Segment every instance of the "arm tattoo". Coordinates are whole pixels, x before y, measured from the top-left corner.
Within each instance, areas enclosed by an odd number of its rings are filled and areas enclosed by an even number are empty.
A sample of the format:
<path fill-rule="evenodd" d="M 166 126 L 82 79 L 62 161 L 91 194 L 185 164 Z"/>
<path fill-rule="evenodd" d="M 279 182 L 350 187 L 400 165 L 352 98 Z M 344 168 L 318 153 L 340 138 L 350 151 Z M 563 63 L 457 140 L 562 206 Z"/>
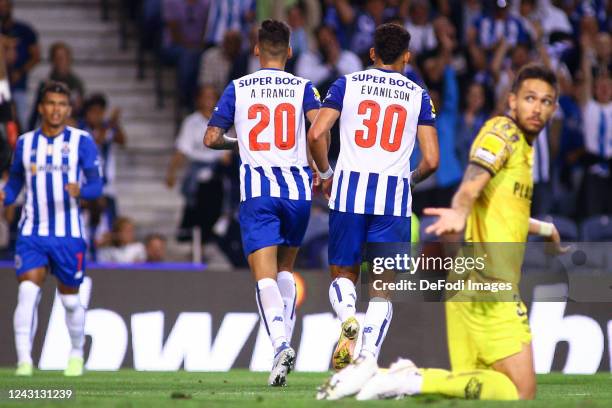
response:
<path fill-rule="evenodd" d="M 469 164 L 465 172 L 463 179 L 463 181 L 472 181 L 474 180 L 483 174 L 488 173 L 489 173 L 489 171 L 482 167 L 478 165 L 474 164 Z"/>
<path fill-rule="evenodd" d="M 211 149 L 220 150 L 229 150 L 233 149 L 236 144 L 236 140 L 229 139 L 225 137 L 225 131 L 219 127 L 208 127 L 205 136 L 205 145 Z"/>
<path fill-rule="evenodd" d="M 425 177 L 422 176 L 422 173 L 418 167 L 411 173 L 410 184 L 413 186 L 421 182 Z"/>

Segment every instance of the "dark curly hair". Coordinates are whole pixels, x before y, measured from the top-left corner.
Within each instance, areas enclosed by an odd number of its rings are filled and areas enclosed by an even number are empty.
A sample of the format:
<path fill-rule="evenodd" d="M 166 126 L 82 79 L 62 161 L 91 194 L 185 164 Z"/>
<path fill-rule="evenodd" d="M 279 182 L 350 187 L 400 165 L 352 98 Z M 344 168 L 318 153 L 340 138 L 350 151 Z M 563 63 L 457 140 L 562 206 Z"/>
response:
<path fill-rule="evenodd" d="M 290 29 L 288 25 L 281 21 L 268 19 L 263 21 L 258 32 L 258 41 L 260 49 L 264 52 L 273 57 L 278 57 L 282 56 L 286 53 L 289 46 L 290 36 Z"/>
<path fill-rule="evenodd" d="M 391 23 L 379 25 L 376 29 L 374 37 L 374 47 L 376 55 L 381 59 L 384 64 L 391 64 L 394 62 L 408 49 L 411 37 L 408 31 L 401 26 Z"/>

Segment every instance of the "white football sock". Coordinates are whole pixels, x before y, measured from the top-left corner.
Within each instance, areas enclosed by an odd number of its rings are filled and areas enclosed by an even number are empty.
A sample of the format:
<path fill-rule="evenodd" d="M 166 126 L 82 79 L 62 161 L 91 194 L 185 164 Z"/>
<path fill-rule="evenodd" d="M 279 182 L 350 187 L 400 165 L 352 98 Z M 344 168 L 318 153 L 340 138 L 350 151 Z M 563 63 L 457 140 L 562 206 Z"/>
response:
<path fill-rule="evenodd" d="M 364 321 L 363 336 L 363 340 L 361 354 L 366 354 L 368 353 L 377 359 L 382 344 L 384 340 L 392 318 L 393 310 L 392 304 L 390 301 L 380 297 L 375 297 L 370 300 Z"/>
<path fill-rule="evenodd" d="M 293 273 L 286 271 L 280 271 L 277 276 L 277 283 L 284 305 L 284 315 L 285 331 L 287 342 L 290 344 L 296 319 L 296 298 L 297 294 L 296 285 Z"/>
<path fill-rule="evenodd" d="M 28 363 L 32 364 L 31 351 L 33 339 L 36 332 L 37 324 L 38 305 L 41 291 L 40 287 L 31 281 L 22 281 L 18 287 L 18 302 L 14 314 L 14 324 L 15 342 L 18 360 L 18 363 Z"/>
<path fill-rule="evenodd" d="M 287 343 L 285 331 L 284 313 L 283 312 L 284 307 L 283 302 L 276 280 L 269 278 L 265 278 L 258 281 L 256 285 L 256 298 L 261 319 L 276 351 L 283 343 Z"/>
<path fill-rule="evenodd" d="M 60 294 L 60 298 L 65 308 L 65 318 L 71 341 L 71 348 L 70 357 L 83 357 L 83 350 L 85 339 L 84 331 L 85 319 L 85 310 L 81 303 L 79 294 Z"/>
<path fill-rule="evenodd" d="M 356 295 L 355 286 L 351 280 L 347 278 L 340 277 L 335 279 L 334 279 L 330 285 L 329 292 L 329 296 L 330 302 L 339 319 L 343 322 L 349 318 L 355 316 L 356 312 Z"/>

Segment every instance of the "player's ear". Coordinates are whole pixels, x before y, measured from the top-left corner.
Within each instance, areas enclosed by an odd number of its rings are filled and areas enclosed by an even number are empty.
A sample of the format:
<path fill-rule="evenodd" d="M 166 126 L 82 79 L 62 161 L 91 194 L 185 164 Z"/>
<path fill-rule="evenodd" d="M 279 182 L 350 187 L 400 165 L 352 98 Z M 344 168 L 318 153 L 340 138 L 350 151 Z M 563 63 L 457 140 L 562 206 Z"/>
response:
<path fill-rule="evenodd" d="M 292 47 L 290 45 L 288 48 L 287 55 L 287 59 L 291 59 L 293 55 Z"/>
<path fill-rule="evenodd" d="M 517 104 L 517 96 L 514 92 L 510 92 L 508 95 L 508 104 L 511 110 L 514 111 L 516 110 Z"/>
<path fill-rule="evenodd" d="M 371 48 L 370 49 L 369 55 L 372 62 L 375 62 L 376 56 L 375 50 L 373 47 Z"/>
<path fill-rule="evenodd" d="M 409 51 L 406 51 L 403 55 L 403 62 L 406 66 L 408 64 L 410 60 L 411 54 Z"/>
<path fill-rule="evenodd" d="M 258 57 L 260 56 L 260 49 L 258 44 L 256 44 L 253 51 L 254 55 Z"/>

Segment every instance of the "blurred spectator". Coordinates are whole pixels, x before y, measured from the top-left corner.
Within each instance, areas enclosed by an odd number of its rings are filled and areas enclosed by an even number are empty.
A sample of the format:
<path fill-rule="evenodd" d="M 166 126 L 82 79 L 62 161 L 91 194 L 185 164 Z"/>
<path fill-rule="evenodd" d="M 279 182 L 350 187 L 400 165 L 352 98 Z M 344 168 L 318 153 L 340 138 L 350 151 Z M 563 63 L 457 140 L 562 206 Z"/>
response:
<path fill-rule="evenodd" d="M 421 52 L 434 49 L 437 45 L 437 41 L 432 24 L 429 17 L 429 2 L 425 0 L 410 1 L 409 18 L 405 25 L 411 36 L 410 45 L 410 51 L 420 55 Z"/>
<path fill-rule="evenodd" d="M 486 93 L 485 88 L 481 83 L 473 82 L 467 88 L 466 98 L 462 98 L 464 102 L 465 106 L 457 124 L 457 134 L 455 147 L 462 170 L 466 168 L 468 163 L 469 153 L 472 142 L 487 119 L 489 115 L 486 109 Z"/>
<path fill-rule="evenodd" d="M 360 57 L 364 65 L 369 65 L 370 61 L 369 55 L 369 51 L 373 44 L 374 32 L 377 26 L 383 23 L 385 8 L 385 0 L 366 0 L 363 8 L 353 7 L 348 0 L 335 0 L 334 5 L 338 17 L 335 22 L 329 21 L 325 22 L 334 26 L 339 21 L 344 31 L 350 32 L 350 49 Z"/>
<path fill-rule="evenodd" d="M 530 41 L 522 42 L 512 47 L 503 37 L 498 43 L 490 68 L 495 85 L 495 96 L 497 105 L 494 113 L 499 114 L 504 113 L 507 108 L 507 97 L 516 73 L 527 63 L 538 57 L 543 64 L 552 68 L 546 47 L 541 43 L 539 37 L 537 43 L 537 56 L 532 53 L 533 46 Z"/>
<path fill-rule="evenodd" d="M 562 10 L 554 6 L 551 0 L 520 0 L 513 3 L 513 7 L 521 22 L 533 41 L 538 37 L 537 30 L 541 30 L 546 39 L 554 32 L 559 32 L 572 34 L 572 27 L 568 17 Z"/>
<path fill-rule="evenodd" d="M 559 203 L 558 208 L 561 215 L 571 217 L 576 215 L 576 201 L 581 167 L 580 160 L 584 152 L 583 123 L 581 108 L 578 101 L 581 97 L 582 84 L 577 78 L 575 82 L 570 80 L 561 82 L 561 94 L 559 98 L 559 111 L 562 118 L 561 132 L 559 146 L 559 153 L 556 159 L 559 175 L 558 192 L 555 197 Z"/>
<path fill-rule="evenodd" d="M 350 34 L 348 29 L 345 25 L 344 21 L 340 16 L 350 16 L 346 13 L 341 15 L 338 11 L 337 2 L 343 3 L 345 4 L 340 4 L 340 7 L 345 7 L 349 4 L 344 0 L 324 0 L 326 7 L 323 19 L 323 24 L 328 26 L 333 29 L 340 44 L 343 49 L 348 49 L 350 46 Z"/>
<path fill-rule="evenodd" d="M 12 15 L 12 9 L 13 5 L 11 0 L 0 0 L 0 14 L 1 34 L 7 37 L 14 42 L 14 58 L 7 58 L 10 84 L 12 97 L 15 104 L 18 119 L 20 126 L 24 129 L 27 123 L 29 111 L 27 96 L 27 89 L 28 73 L 40 62 L 40 49 L 38 43 L 37 34 L 31 26 L 23 22 L 13 20 Z"/>
<path fill-rule="evenodd" d="M 72 71 L 72 52 L 70 48 L 66 43 L 61 42 L 57 42 L 51 45 L 49 53 L 49 60 L 51 63 L 51 69 L 47 80 L 51 80 L 65 83 L 71 91 L 72 117 L 80 117 L 85 92 L 85 88 L 83 82 L 79 76 Z M 38 109 L 38 105 L 41 100 L 41 93 L 46 81 L 41 81 L 28 123 L 28 129 L 33 129 L 37 127 L 39 119 Z"/>
<path fill-rule="evenodd" d="M 207 45 L 218 45 L 223 40 L 225 32 L 232 31 L 238 31 L 246 36 L 250 28 L 250 24 L 255 21 L 256 9 L 256 0 L 222 0 L 224 1 L 213 0 L 210 5 L 210 9 L 206 29 L 205 40 Z"/>
<path fill-rule="evenodd" d="M 595 39 L 594 46 L 595 55 L 590 57 L 594 58 L 592 62 L 598 72 L 612 72 L 612 38 L 610 32 L 599 32 Z"/>
<path fill-rule="evenodd" d="M 229 77 L 233 62 L 239 57 L 241 50 L 241 45 L 242 37 L 240 31 L 228 31 L 224 33 L 222 45 L 210 48 L 202 54 L 198 82 L 199 85 L 211 85 L 221 94 L 229 81 Z"/>
<path fill-rule="evenodd" d="M 150 234 L 145 238 L 146 262 L 151 263 L 164 262 L 166 259 L 166 238 L 159 234 Z"/>
<path fill-rule="evenodd" d="M 496 0 L 492 15 L 485 14 L 476 20 L 475 25 L 478 32 L 478 37 L 480 45 L 486 49 L 491 50 L 500 40 L 504 39 L 509 46 L 513 47 L 518 43 L 528 40 L 528 35 L 523 26 L 518 18 L 510 13 L 509 6 L 510 0 Z"/>
<path fill-rule="evenodd" d="M 559 122 L 559 116 L 556 116 L 542 129 L 536 138 L 533 143 L 533 166 L 532 170 L 533 180 L 533 188 L 531 210 L 532 216 L 537 216 L 550 213 L 554 205 L 552 179 L 552 171 L 551 164 L 556 154 L 560 131 Z"/>
<path fill-rule="evenodd" d="M 135 228 L 132 220 L 126 217 L 118 217 L 115 221 L 111 232 L 109 245 L 99 249 L 98 254 L 98 261 L 112 263 L 143 263 L 146 259 L 146 252 L 145 247 L 142 242 L 137 242 L 135 238 Z"/>
<path fill-rule="evenodd" d="M 308 37 L 305 28 L 306 23 L 304 5 L 301 3 L 297 3 L 287 9 L 287 22 L 291 28 L 290 45 L 292 49 L 294 58 L 305 52 L 309 49 Z"/>
<path fill-rule="evenodd" d="M 177 66 L 178 83 L 180 102 L 182 106 L 190 106 L 194 96 L 194 90 L 196 86 L 200 57 L 204 44 L 204 37 L 210 0 L 163 0 L 163 14 L 165 28 L 163 38 L 162 57 L 166 62 Z M 227 4 L 225 1 L 220 3 Z M 215 1 L 213 4 L 219 3 Z"/>
<path fill-rule="evenodd" d="M 297 75 L 312 81 L 323 95 L 334 80 L 343 75 L 362 70 L 363 68 L 360 60 L 356 54 L 349 50 L 342 50 L 334 32 L 331 27 L 323 25 L 316 30 L 317 51 L 309 51 L 301 55 L 297 61 L 296 70 Z"/>
<path fill-rule="evenodd" d="M 460 163 L 457 156 L 455 148 L 457 135 L 457 124 L 459 120 L 459 88 L 455 70 L 451 64 L 452 53 L 455 46 L 454 40 L 447 31 L 439 38 L 440 46 L 440 55 L 432 59 L 437 66 L 434 70 L 442 70 L 441 90 L 434 82 L 429 90 L 431 101 L 436 109 L 436 124 L 440 154 L 444 159 L 444 165 L 439 168 L 435 175 L 437 187 L 435 191 L 433 206 L 449 206 L 453 195 L 462 176 Z"/>
<path fill-rule="evenodd" d="M 94 139 L 98 147 L 104 185 L 103 192 L 103 196 L 100 201 L 103 211 L 104 220 L 108 225 L 112 225 L 117 215 L 117 210 L 116 197 L 117 193 L 115 184 L 116 170 L 115 145 L 125 146 L 127 139 L 126 135 L 121 125 L 121 110 L 115 106 L 108 119 L 106 118 L 107 102 L 106 97 L 102 94 L 93 94 L 84 102 L 83 111 L 83 118 L 78 122 L 78 127 L 89 132 Z"/>
<path fill-rule="evenodd" d="M 170 188 L 175 185 L 177 172 L 187 158 L 190 163 L 181 190 L 186 200 L 179 233 L 179 239 L 188 239 L 194 226 L 200 226 L 204 242 L 212 237 L 212 229 L 221 215 L 224 198 L 223 180 L 221 166 L 229 162 L 232 153 L 206 148 L 203 143 L 203 131 L 207 125 L 219 96 L 217 90 L 209 84 L 199 88 L 197 102 L 198 110 L 184 119 L 176 143 L 176 149 L 169 166 L 167 173 L 166 184 Z"/>
<path fill-rule="evenodd" d="M 599 214 L 612 213 L 612 180 L 610 167 L 612 163 L 612 80 L 610 70 L 596 70 L 597 77 L 593 78 L 593 71 L 591 61 L 595 60 L 595 53 L 594 46 L 589 35 L 583 34 L 581 41 L 583 55 L 582 62 L 583 87 L 580 102 L 584 124 L 584 142 L 586 153 L 584 161 L 588 166 L 584 175 L 580 195 L 582 202 L 580 215 L 586 217 Z"/>
<path fill-rule="evenodd" d="M 240 52 L 240 54 L 233 62 L 231 70 L 229 74 L 228 82 L 254 72 L 260 69 L 259 57 L 254 55 L 254 49 L 257 42 L 259 26 L 253 25 L 249 33 L 249 45 L 247 49 Z"/>
<path fill-rule="evenodd" d="M 462 40 L 467 42 L 468 36 L 470 35 L 469 32 L 473 30 L 477 20 L 480 18 L 483 13 L 482 1 L 477 0 L 466 0 L 462 2 L 462 13 L 461 17 L 463 24 L 461 35 Z"/>

